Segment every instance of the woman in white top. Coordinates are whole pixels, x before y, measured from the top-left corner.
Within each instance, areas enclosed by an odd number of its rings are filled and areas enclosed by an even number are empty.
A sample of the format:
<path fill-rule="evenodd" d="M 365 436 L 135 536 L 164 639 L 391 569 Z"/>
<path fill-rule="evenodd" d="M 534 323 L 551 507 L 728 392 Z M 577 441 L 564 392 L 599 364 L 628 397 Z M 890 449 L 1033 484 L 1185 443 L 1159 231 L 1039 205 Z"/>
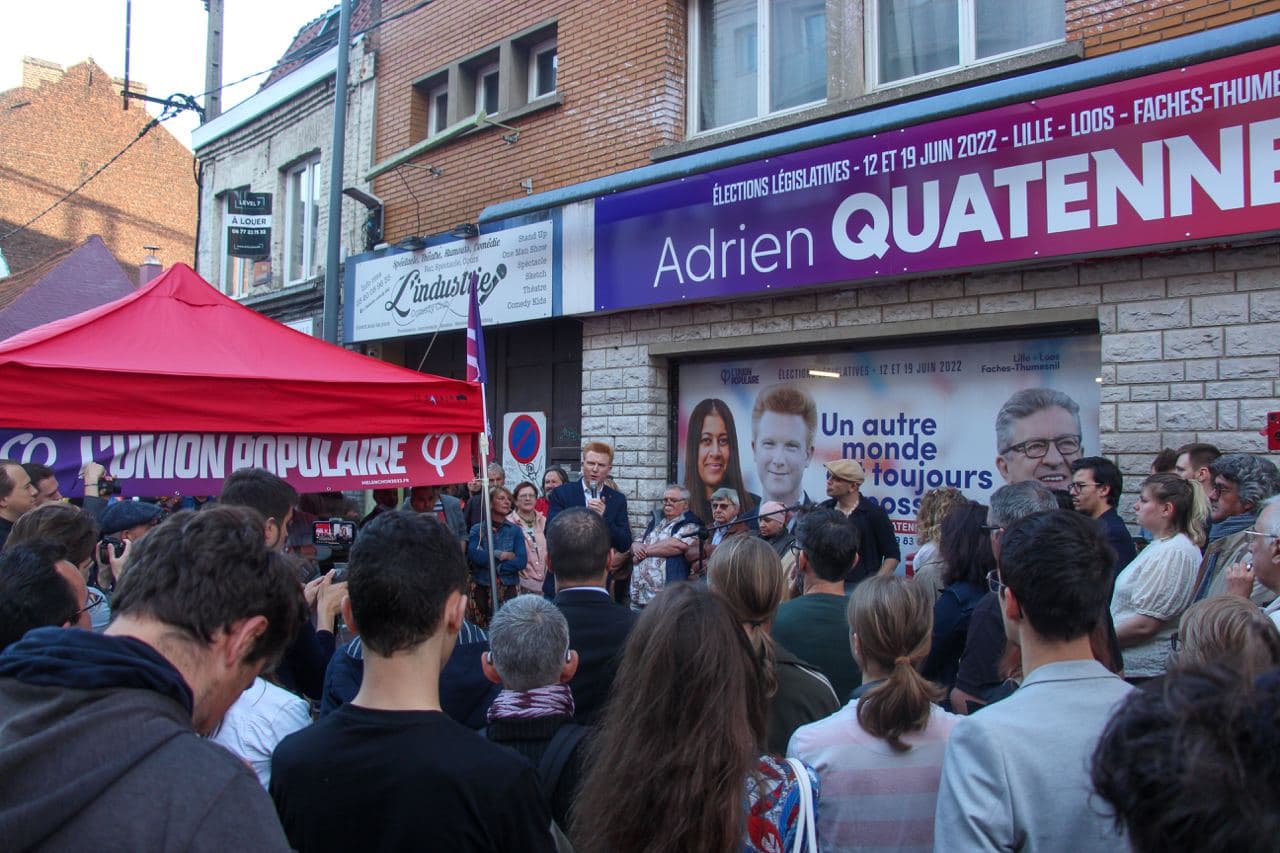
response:
<path fill-rule="evenodd" d="M 1144 679 L 1162 675 L 1166 669 L 1170 637 L 1176 629 L 1179 618 L 1192 601 L 1201 554 L 1198 546 L 1204 541 L 1204 520 L 1208 512 L 1205 496 L 1197 480 L 1184 480 L 1173 474 L 1156 474 L 1144 481 L 1135 508 L 1136 523 L 1153 533 L 1153 541 L 1118 575 L 1111 604 L 1111 612 L 1123 657 L 1125 678 Z"/>
<path fill-rule="evenodd" d="M 818 840 L 823 851 L 869 850 L 932 851 L 937 795 L 947 739 L 959 718 L 934 705 L 942 693 L 915 669 L 930 650 L 934 608 L 931 591 L 914 580 L 898 576 L 874 576 L 856 586 L 848 608 L 854 655 L 863 671 L 864 682 L 847 705 L 828 718 L 799 728 L 791 738 L 787 753 L 816 769 L 824 794 L 818 818 Z"/>
<path fill-rule="evenodd" d="M 257 677 L 251 685 L 240 695 L 227 712 L 218 728 L 209 738 L 248 763 L 265 789 L 270 785 L 271 761 L 274 748 L 287 736 L 311 724 L 310 709 L 307 701 L 261 677 Z"/>

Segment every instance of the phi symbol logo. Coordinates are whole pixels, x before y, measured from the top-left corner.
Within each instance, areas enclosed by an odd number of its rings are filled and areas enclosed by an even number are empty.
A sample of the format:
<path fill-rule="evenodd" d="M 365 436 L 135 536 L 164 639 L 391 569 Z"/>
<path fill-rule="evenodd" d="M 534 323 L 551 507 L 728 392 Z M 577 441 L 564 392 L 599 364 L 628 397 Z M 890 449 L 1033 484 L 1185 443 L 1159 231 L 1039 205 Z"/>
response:
<path fill-rule="evenodd" d="M 456 457 L 459 449 L 459 441 L 456 434 L 429 434 L 424 437 L 422 444 L 422 453 L 424 460 L 435 468 L 439 477 L 445 478 L 445 466 L 449 465 Z"/>

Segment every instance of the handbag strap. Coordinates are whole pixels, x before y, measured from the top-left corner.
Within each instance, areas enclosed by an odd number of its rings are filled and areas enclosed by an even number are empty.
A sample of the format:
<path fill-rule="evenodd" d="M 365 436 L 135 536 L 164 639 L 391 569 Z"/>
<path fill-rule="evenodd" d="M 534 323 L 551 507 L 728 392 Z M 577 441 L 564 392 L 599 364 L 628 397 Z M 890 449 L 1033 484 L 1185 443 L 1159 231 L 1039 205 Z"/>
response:
<path fill-rule="evenodd" d="M 786 760 L 796 778 L 800 801 L 800 806 L 793 849 L 793 853 L 800 853 L 803 849 L 811 853 L 818 853 L 815 807 L 808 771 L 804 764 L 795 758 L 789 756 Z"/>

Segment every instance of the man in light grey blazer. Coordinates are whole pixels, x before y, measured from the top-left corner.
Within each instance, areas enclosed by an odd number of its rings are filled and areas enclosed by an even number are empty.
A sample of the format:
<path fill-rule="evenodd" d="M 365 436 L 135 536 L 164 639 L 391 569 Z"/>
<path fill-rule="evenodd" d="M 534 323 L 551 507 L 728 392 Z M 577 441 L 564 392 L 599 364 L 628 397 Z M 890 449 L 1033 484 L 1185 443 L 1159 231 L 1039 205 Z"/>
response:
<path fill-rule="evenodd" d="M 997 590 L 1009 642 L 1020 647 L 1025 678 L 1015 694 L 958 722 L 947 745 L 935 823 L 935 850 L 1128 851 L 1128 844 L 1093 793 L 1089 772 L 1091 755 L 1113 708 L 1133 688 L 1092 658 L 1089 639 L 1109 590 L 1114 555 L 1089 518 L 1068 511 L 1055 510 L 1033 514 L 1010 525 L 1000 536 L 1000 567 L 990 581 Z"/>

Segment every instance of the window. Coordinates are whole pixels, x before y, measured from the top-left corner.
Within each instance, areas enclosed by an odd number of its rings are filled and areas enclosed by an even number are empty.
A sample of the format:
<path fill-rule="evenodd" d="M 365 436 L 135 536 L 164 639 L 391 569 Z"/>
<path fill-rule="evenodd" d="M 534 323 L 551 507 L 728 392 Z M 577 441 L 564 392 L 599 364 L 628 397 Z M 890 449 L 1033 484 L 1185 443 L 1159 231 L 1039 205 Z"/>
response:
<path fill-rule="evenodd" d="M 488 115 L 493 115 L 499 112 L 499 76 L 497 62 L 479 68 L 476 73 L 476 113 L 484 113 Z"/>
<path fill-rule="evenodd" d="M 318 155 L 288 170 L 285 191 L 286 199 L 285 258 L 286 280 L 288 284 L 296 284 L 318 275 L 321 268 L 321 260 L 319 250 L 319 221 L 321 190 L 319 170 L 320 161 Z"/>
<path fill-rule="evenodd" d="M 428 138 L 437 135 L 448 126 L 448 91 L 447 82 L 429 90 L 427 95 L 428 105 Z"/>
<path fill-rule="evenodd" d="M 557 42 L 553 39 L 534 46 L 530 51 L 528 75 L 529 79 L 528 101 L 555 93 L 558 64 Z"/>
<path fill-rule="evenodd" d="M 827 92 L 826 0 L 692 0 L 690 7 L 690 126 L 695 133 L 716 129 L 825 101 Z"/>
<path fill-rule="evenodd" d="M 1062 41 L 1065 37 L 1065 0 L 875 0 L 868 4 L 868 74 L 873 86 L 894 83 L 982 62 Z"/>

